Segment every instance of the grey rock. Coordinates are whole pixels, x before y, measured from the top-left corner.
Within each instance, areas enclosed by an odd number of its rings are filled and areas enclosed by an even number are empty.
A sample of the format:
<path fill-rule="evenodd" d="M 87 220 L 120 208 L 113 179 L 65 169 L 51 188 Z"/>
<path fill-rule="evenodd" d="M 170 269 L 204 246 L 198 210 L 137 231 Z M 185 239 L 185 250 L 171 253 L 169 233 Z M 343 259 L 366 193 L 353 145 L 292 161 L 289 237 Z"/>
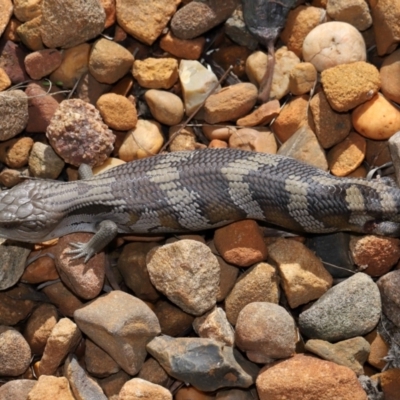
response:
<path fill-rule="evenodd" d="M 4 43 L 0 43 L 0 67 L 3 68 L 13 84 L 17 84 L 25 81 L 30 79 L 30 78 L 25 69 L 24 64 L 24 60 L 28 53 L 22 48 L 17 44 L 9 40 Z"/>
<path fill-rule="evenodd" d="M 37 178 L 48 179 L 55 179 L 59 176 L 63 169 L 65 164 L 64 162 L 55 152 L 49 145 L 39 142 L 35 142 L 31 150 L 28 163 L 29 165 L 29 169 L 33 176 Z"/>
<path fill-rule="evenodd" d="M 337 341 L 346 339 L 357 336 L 361 336 L 371 331 L 378 323 L 381 313 L 381 300 L 379 291 L 377 286 L 369 276 L 363 273 L 358 273 L 331 288 L 308 309 L 301 313 L 299 317 L 299 324 L 301 332 L 306 336 L 310 338 L 320 339 L 330 341 Z"/>
<path fill-rule="evenodd" d="M 32 388 L 36 385 L 37 381 L 29 379 L 19 379 L 17 380 L 13 380 L 6 383 L 0 387 L 0 398 L 3 400 L 28 399 L 28 395 Z"/>
<path fill-rule="evenodd" d="M 28 96 L 21 90 L 11 90 L 9 91 L 4 91 L 0 93 L 0 141 L 4 141 L 12 138 L 24 130 L 28 121 Z"/>
<path fill-rule="evenodd" d="M 382 299 L 382 308 L 384 313 L 396 326 L 400 328 L 400 270 L 395 270 L 386 274 L 379 279 L 377 283 Z"/>
<path fill-rule="evenodd" d="M 241 5 L 234 12 L 231 17 L 227 20 L 224 26 L 226 35 L 236 43 L 240 45 L 249 48 L 250 50 L 254 50 L 258 47 L 258 42 L 254 36 L 249 32 L 243 19 L 243 14 Z"/>

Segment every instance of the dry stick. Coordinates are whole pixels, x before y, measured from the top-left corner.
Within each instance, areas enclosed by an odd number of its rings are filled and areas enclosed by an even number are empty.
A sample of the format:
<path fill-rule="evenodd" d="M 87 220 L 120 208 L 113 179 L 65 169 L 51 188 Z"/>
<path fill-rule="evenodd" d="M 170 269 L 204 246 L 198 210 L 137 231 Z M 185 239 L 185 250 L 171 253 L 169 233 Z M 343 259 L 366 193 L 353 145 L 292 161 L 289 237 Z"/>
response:
<path fill-rule="evenodd" d="M 272 84 L 274 70 L 275 62 L 274 40 L 269 40 L 267 46 L 268 50 L 268 54 L 267 65 L 265 73 L 260 84 L 260 89 L 258 97 L 259 102 L 264 103 L 269 101 Z"/>
<path fill-rule="evenodd" d="M 204 104 L 210 95 L 214 93 L 214 92 L 218 87 L 221 83 L 233 69 L 233 68 L 232 64 L 224 73 L 213 88 L 207 95 L 204 99 L 196 108 L 190 115 L 187 119 L 181 126 L 178 131 L 175 132 L 163 146 L 160 150 L 159 153 L 163 152 L 166 148 L 181 132 L 193 118 Z"/>

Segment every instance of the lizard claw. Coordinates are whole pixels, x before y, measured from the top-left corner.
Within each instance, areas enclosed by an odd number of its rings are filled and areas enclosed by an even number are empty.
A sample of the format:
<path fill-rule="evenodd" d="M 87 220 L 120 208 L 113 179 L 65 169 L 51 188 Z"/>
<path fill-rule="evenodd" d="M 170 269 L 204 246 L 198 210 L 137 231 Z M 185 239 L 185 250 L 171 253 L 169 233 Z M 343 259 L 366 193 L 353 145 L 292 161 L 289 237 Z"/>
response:
<path fill-rule="evenodd" d="M 92 247 L 87 244 L 89 243 L 76 242 L 78 243 L 73 242 L 75 243 L 70 243 L 70 246 L 74 247 L 76 249 L 72 249 L 66 252 L 68 254 L 74 254 L 74 256 L 70 258 L 73 260 L 78 259 L 84 257 L 84 263 L 88 263 L 87 262 L 95 253 L 92 248 Z"/>

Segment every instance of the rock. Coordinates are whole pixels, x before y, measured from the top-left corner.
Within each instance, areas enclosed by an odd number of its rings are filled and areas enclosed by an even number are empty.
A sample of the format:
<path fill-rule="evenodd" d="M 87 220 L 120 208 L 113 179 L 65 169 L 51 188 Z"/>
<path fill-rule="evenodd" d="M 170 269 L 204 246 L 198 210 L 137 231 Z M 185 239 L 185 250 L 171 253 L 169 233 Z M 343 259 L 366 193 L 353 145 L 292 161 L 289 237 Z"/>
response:
<path fill-rule="evenodd" d="M 257 224 L 254 220 L 244 220 L 242 221 L 236 222 L 215 230 L 214 237 L 214 243 L 217 250 L 226 262 L 237 265 L 241 267 L 247 267 L 258 262 L 265 260 L 267 256 L 267 249 L 263 240 L 263 236 L 261 231 Z"/>
<path fill-rule="evenodd" d="M 92 302 L 75 311 L 74 316 L 76 322 L 79 327 L 92 341 L 109 354 L 118 364 L 123 369 L 131 375 L 137 374 L 143 364 L 147 354 L 145 347 L 147 343 L 160 333 L 160 327 L 156 316 L 146 304 L 140 300 L 126 293 L 117 290 L 99 297 Z M 131 350 L 129 352 L 125 351 L 127 347 Z"/>
<path fill-rule="evenodd" d="M 353 370 L 358 376 L 364 374 L 364 370 L 363 365 L 367 360 L 370 350 L 370 344 L 362 337 L 357 337 L 332 344 L 326 341 L 315 339 L 308 340 L 305 345 L 305 349 L 310 352 L 315 354 L 325 360 L 334 362 L 336 364 L 345 366 Z"/>
<path fill-rule="evenodd" d="M 85 342 L 85 366 L 88 372 L 92 375 L 101 378 L 109 376 L 118 372 L 120 369 L 117 363 L 104 351 L 90 340 L 88 338 Z"/>
<path fill-rule="evenodd" d="M 306 62 L 311 62 L 316 68 L 320 72 L 338 65 L 352 63 L 358 61 L 366 61 L 366 48 L 364 40 L 360 32 L 351 25 L 345 22 L 331 21 L 317 26 L 312 30 L 308 34 L 305 38 L 303 44 L 303 57 Z M 343 82 L 352 83 L 350 79 L 341 77 L 339 81 Z"/>
<path fill-rule="evenodd" d="M 120 158 L 124 161 L 130 161 L 151 156 L 158 153 L 162 146 L 164 141 L 160 124 L 155 121 L 139 119 L 135 128 L 127 132 L 118 152 Z"/>
<path fill-rule="evenodd" d="M 381 301 L 378 288 L 368 275 L 362 273 L 358 273 L 333 287 L 321 297 L 309 308 L 301 313 L 299 319 L 299 324 L 301 332 L 308 337 L 330 341 L 337 341 L 346 339 L 357 336 L 361 336 L 369 332 L 375 327 L 379 320 L 381 311 Z"/>
<path fill-rule="evenodd" d="M 282 281 L 281 283 L 289 304 L 291 308 L 295 308 L 302 304 L 305 304 L 312 300 L 320 298 L 332 285 L 333 280 L 331 276 L 325 269 L 320 259 L 315 256 L 313 252 L 306 248 L 302 243 L 293 240 L 281 238 L 277 240 L 268 247 L 269 256 L 277 266 Z"/>
<path fill-rule="evenodd" d="M 170 31 L 166 35 L 161 38 L 160 43 L 160 48 L 179 58 L 186 60 L 195 60 L 199 59 L 203 51 L 205 43 L 205 37 L 199 37 L 191 40 L 187 40 L 176 38 Z"/>
<path fill-rule="evenodd" d="M 0 44 L 0 66 L 6 73 L 13 84 L 17 84 L 25 81 L 29 79 L 29 77 L 25 70 L 24 65 L 24 60 L 27 54 L 28 53 L 15 43 L 9 40 L 4 43 Z"/>
<path fill-rule="evenodd" d="M 66 89 L 72 89 L 80 78 L 87 73 L 88 69 L 89 58 L 91 47 L 88 43 L 84 43 L 68 49 L 63 52 L 63 59 L 60 66 L 50 75 L 50 80 L 58 84 Z"/>
<path fill-rule="evenodd" d="M 261 302 L 274 303 L 278 304 L 280 292 L 279 287 L 279 280 L 276 269 L 267 263 L 262 262 L 251 268 L 241 275 L 228 295 L 225 300 L 225 308 L 227 317 L 230 323 L 234 325 L 236 324 L 238 316 L 242 309 L 247 305 L 254 302 Z"/>
<path fill-rule="evenodd" d="M 11 0 L 1 0 L 0 3 L 0 8 L 2 12 L 0 16 L 0 37 L 1 37 L 9 22 L 11 17 L 13 14 L 13 4 Z"/>
<path fill-rule="evenodd" d="M 126 97 L 113 93 L 108 93 L 103 95 L 97 100 L 96 107 L 98 108 L 103 119 L 109 128 L 121 131 L 124 131 L 132 129 L 137 125 L 137 113 L 136 108 Z"/>
<path fill-rule="evenodd" d="M 35 284 L 58 279 L 60 278 L 56 269 L 54 260 L 48 256 L 43 256 L 29 264 L 21 278 L 23 282 L 28 283 Z"/>
<path fill-rule="evenodd" d="M 349 113 L 338 113 L 332 109 L 323 91 L 321 91 L 314 95 L 310 102 L 310 109 L 312 113 L 315 128 L 314 130 L 319 142 L 324 149 L 327 149 L 343 141 L 350 132 L 351 128 L 351 118 Z"/>
<path fill-rule="evenodd" d="M 309 95 L 303 95 L 301 96 L 295 97 L 284 107 L 282 109 L 280 113 L 274 121 L 272 126 L 273 130 L 280 142 L 284 143 L 296 132 L 302 127 L 308 125 L 308 115 L 307 111 L 308 109 Z"/>
<path fill-rule="evenodd" d="M 172 58 L 147 58 L 144 60 L 134 60 L 132 72 L 134 77 L 142 87 L 152 89 L 169 89 L 175 84 L 178 78 L 178 61 Z"/>
<path fill-rule="evenodd" d="M 323 71 L 321 75 L 321 80 L 325 94 L 330 104 L 335 111 L 344 112 L 356 107 L 372 99 L 380 89 L 380 77 L 378 69 L 371 64 L 361 61 L 349 64 L 338 65 Z"/>
<path fill-rule="evenodd" d="M 35 80 L 39 80 L 43 77 L 47 76 L 55 70 L 61 65 L 62 59 L 62 53 L 54 49 L 44 49 L 46 50 L 41 50 L 28 54 L 24 61 L 26 70 L 30 77 Z"/>
<path fill-rule="evenodd" d="M 152 383 L 147 381 L 140 378 L 133 378 L 125 383 L 122 388 L 119 394 L 119 400 L 143 399 L 172 400 L 172 395 L 170 391 L 163 387 Z"/>
<path fill-rule="evenodd" d="M 360 166 L 365 157 L 366 151 L 366 142 L 363 137 L 352 131 L 344 140 L 333 147 L 328 151 L 327 156 L 329 167 L 333 175 L 342 177 L 346 176 Z"/>
<path fill-rule="evenodd" d="M 59 47 L 66 48 L 74 47 L 91 39 L 99 35 L 104 30 L 105 16 L 105 12 L 100 2 L 96 0 L 66 0 L 61 3 L 57 0 L 43 0 L 41 9 L 42 13 L 41 34 L 42 39 L 46 47 L 53 48 Z"/>
<path fill-rule="evenodd" d="M 92 378 L 88 376 L 87 372 L 80 366 L 77 359 L 75 355 L 70 354 L 67 358 L 64 367 L 64 375 L 68 380 L 70 384 L 75 397 L 75 398 L 86 399 L 107 400 L 107 399 L 98 383 Z"/>
<path fill-rule="evenodd" d="M 179 77 L 182 89 L 185 107 L 186 115 L 191 115 L 218 85 L 218 79 L 215 74 L 207 69 L 199 61 L 185 60 L 181 60 L 179 67 Z"/>
<path fill-rule="evenodd" d="M 10 87 L 12 83 L 6 72 L 5 72 L 3 68 L 0 68 L 0 92 L 5 90 Z"/>
<path fill-rule="evenodd" d="M 121 78 L 128 73 L 132 66 L 134 61 L 133 55 L 124 47 L 112 41 L 102 38 L 95 42 L 92 48 L 90 55 L 88 67 L 90 72 L 96 80 L 102 83 L 112 84 L 116 82 Z"/>
<path fill-rule="evenodd" d="M 27 164 L 28 162 L 29 153 L 33 145 L 33 140 L 29 137 L 21 137 L 23 138 L 13 139 L 4 142 L 0 142 L 0 161 L 4 163 L 11 168 L 21 168 Z"/>
<path fill-rule="evenodd" d="M 259 106 L 257 109 L 250 114 L 238 119 L 235 125 L 248 127 L 255 126 L 260 126 L 269 124 L 272 120 L 278 116 L 280 112 L 280 105 L 278 100 L 273 100 Z"/>
<path fill-rule="evenodd" d="M 44 48 L 41 35 L 42 17 L 40 16 L 35 18 L 20 25 L 16 30 L 16 32 L 23 44 L 30 49 L 34 51 L 40 50 Z"/>
<path fill-rule="evenodd" d="M 399 380 L 400 376 L 400 368 L 395 368 L 388 370 L 374 376 L 379 382 L 381 388 L 382 388 L 383 395 L 384 400 L 395 400 L 398 395 L 400 388 Z"/>
<path fill-rule="evenodd" d="M 282 307 L 274 303 L 262 302 L 254 302 L 245 306 L 240 312 L 237 320 L 235 334 L 235 340 L 236 344 L 242 351 L 246 352 L 247 358 L 252 361 L 258 363 L 269 363 L 274 359 L 285 358 L 290 357 L 294 354 L 297 337 L 295 323 L 291 315 Z"/>
<path fill-rule="evenodd" d="M 169 141 L 170 139 L 169 149 L 171 152 L 178 151 L 189 151 L 194 150 L 198 148 L 197 138 L 195 133 L 193 129 L 189 127 L 182 129 L 182 125 L 177 125 L 169 127 Z M 179 133 L 176 137 L 175 135 L 179 130 Z"/>
<path fill-rule="evenodd" d="M 337 0 L 335 1 L 328 1 L 326 9 L 327 13 L 333 20 L 345 22 L 350 24 L 360 31 L 364 31 L 369 28 L 372 24 L 372 18 L 369 10 L 368 5 L 364 0 Z"/>
<path fill-rule="evenodd" d="M 57 323 L 52 330 L 47 340 L 39 366 L 39 375 L 53 375 L 64 360 L 69 352 L 73 352 L 81 340 L 82 338 L 81 333 L 77 326 L 68 318 L 62 318 Z"/>
<path fill-rule="evenodd" d="M 355 264 L 365 273 L 371 276 L 381 276 L 387 273 L 397 263 L 400 258 L 400 240 L 396 238 L 382 237 L 371 235 L 365 236 L 353 236 L 350 241 L 350 252 Z"/>
<path fill-rule="evenodd" d="M 132 377 L 121 370 L 121 371 L 106 378 L 99 380 L 98 382 L 106 395 L 111 400 L 118 400 L 120 390 L 126 382 L 132 378 Z"/>
<path fill-rule="evenodd" d="M 82 75 L 76 88 L 77 96 L 82 100 L 88 103 L 95 105 L 100 96 L 110 91 L 111 89 L 111 85 L 103 83 L 98 82 L 88 71 Z M 125 78 L 129 78 L 126 80 L 133 80 L 133 78 L 123 77 L 114 87 L 114 89 L 117 88 L 120 83 L 124 82 Z M 122 94 L 113 90 L 113 93 L 118 94 Z M 124 96 L 128 93 L 122 93 Z M 131 89 L 129 87 L 128 91 Z"/>
<path fill-rule="evenodd" d="M 171 379 L 166 372 L 154 358 L 150 357 L 145 361 L 137 377 L 143 379 L 152 383 L 166 387 L 169 383 Z"/>
<path fill-rule="evenodd" d="M 55 153 L 51 146 L 44 144 L 40 142 L 35 142 L 32 147 L 28 160 L 29 164 L 29 169 L 32 175 L 37 178 L 50 179 L 55 179 L 59 176 L 63 169 L 65 165 L 64 161 Z"/>
<path fill-rule="evenodd" d="M 234 148 L 245 150 L 249 150 L 257 152 L 263 152 L 272 154 L 276 154 L 277 150 L 277 143 L 274 135 L 269 128 L 243 128 L 236 131 L 230 136 L 229 141 L 229 147 Z"/>
<path fill-rule="evenodd" d="M 306 94 L 310 92 L 314 86 L 317 80 L 317 72 L 315 67 L 311 63 L 307 62 L 302 62 L 293 67 L 289 75 L 289 90 L 292 94 L 297 95 L 301 95 Z"/>
<path fill-rule="evenodd" d="M 225 141 L 229 140 L 230 136 L 237 131 L 235 127 L 227 126 L 211 125 L 207 124 L 203 124 L 202 126 L 202 130 L 207 139 L 211 141 L 215 139 L 223 141 Z"/>
<path fill-rule="evenodd" d="M 255 387 L 254 389 L 248 390 L 235 389 L 219 390 L 215 398 L 217 400 L 251 400 L 258 399 L 258 398 Z M 209 399 L 205 399 L 203 400 L 207 400 Z M 211 399 L 209 400 L 213 400 L 215 399 Z M 198 399 L 201 400 L 203 399 Z"/>
<path fill-rule="evenodd" d="M 393 105 L 381 94 L 377 94 L 370 99 L 370 100 L 359 106 L 352 112 L 352 123 L 357 132 L 369 139 L 379 140 L 388 139 L 398 131 L 400 130 L 400 111 Z"/>
<path fill-rule="evenodd" d="M 16 170 L 4 168 L 0 173 L 0 183 L 6 187 L 9 188 L 14 186 L 22 182 L 24 179 L 21 175 L 28 176 L 30 172 L 26 169 L 23 171 Z"/>
<path fill-rule="evenodd" d="M 227 319 L 225 312 L 222 308 L 217 307 L 200 317 L 197 317 L 193 322 L 193 327 L 195 331 L 201 338 L 205 338 L 214 339 L 221 342 L 226 344 L 228 346 L 234 346 L 234 331 Z"/>
<path fill-rule="evenodd" d="M 325 153 L 312 130 L 308 126 L 304 125 L 295 132 L 279 149 L 277 154 L 278 154 L 294 158 L 298 160 L 309 164 L 326 171 L 328 169 L 328 165 Z"/>
<path fill-rule="evenodd" d="M 119 165 L 125 164 L 126 163 L 118 158 L 110 157 L 108 158 L 107 158 L 105 162 L 100 166 L 92 168 L 93 175 L 96 175 L 104 172 Z"/>
<path fill-rule="evenodd" d="M 4 400 L 23 399 L 27 399 L 30 391 L 32 390 L 35 385 L 36 385 L 37 381 L 30 379 L 19 379 L 15 380 L 11 380 L 3 384 L 0 388 L 0 397 Z"/>
<path fill-rule="evenodd" d="M 187 4 L 176 12 L 172 18 L 171 23 L 171 28 L 174 35 L 181 39 L 192 39 L 208 31 L 226 20 L 234 11 L 238 4 L 238 0 L 224 0 L 220 1 L 211 1 L 206 3 L 198 2 L 192 2 Z"/>
<path fill-rule="evenodd" d="M 370 4 L 373 23 L 373 27 L 377 48 L 378 55 L 390 54 L 396 49 L 397 45 L 400 41 L 400 32 L 398 24 L 396 22 L 400 14 L 400 3 L 387 0 L 381 0 L 378 2 L 374 2 Z"/>
<path fill-rule="evenodd" d="M 144 98 L 146 101 L 154 118 L 159 122 L 170 126 L 175 125 L 180 123 L 183 117 L 184 113 L 183 103 L 181 99 L 176 95 L 172 93 L 160 90 L 151 89 L 145 92 Z"/>
<path fill-rule="evenodd" d="M 72 392 L 67 378 L 63 377 L 48 376 L 44 375 L 45 376 L 40 376 L 37 383 L 30 392 L 28 396 L 29 400 L 42 400 L 51 399 L 74 400 L 75 398 Z"/>
<path fill-rule="evenodd" d="M 178 5 L 182 0 L 160 0 L 152 1 L 151 3 L 138 0 L 121 0 L 116 3 L 116 14 L 118 23 L 124 30 L 126 32 L 147 45 L 152 45 L 157 38 L 159 37 L 171 18 L 175 13 Z"/>
<path fill-rule="evenodd" d="M 175 339 L 168 336 L 155 337 L 147 346 L 147 350 L 152 356 L 158 360 L 162 367 L 166 370 L 168 374 L 176 379 L 189 383 L 199 390 L 212 391 L 224 387 L 248 387 L 254 382 L 253 378 L 238 362 L 236 353 L 233 352 L 233 348 L 217 341 L 211 339 L 195 338 L 179 338 Z M 203 357 L 198 357 L 200 353 Z"/>
<path fill-rule="evenodd" d="M 301 5 L 289 11 L 286 22 L 285 27 L 281 33 L 280 37 L 284 44 L 300 58 L 302 55 L 302 48 L 304 40 L 310 31 L 326 20 L 326 12 L 323 8 Z"/>
<path fill-rule="evenodd" d="M 102 164 L 109 155 L 113 149 L 113 144 L 115 140 L 115 136 L 102 121 L 99 111 L 93 106 L 79 99 L 69 99 L 60 103 L 59 107 L 53 116 L 46 132 L 46 135 L 52 147 L 64 161 L 76 166 L 86 163 L 91 166 L 96 166 Z"/>
<path fill-rule="evenodd" d="M 59 318 L 56 307 L 51 304 L 47 304 L 43 303 L 37 307 L 29 318 L 25 327 L 23 334 L 33 353 L 38 355 L 42 354 L 49 337 Z"/>
<path fill-rule="evenodd" d="M 216 303 L 216 298 L 220 276 L 220 270 L 218 261 L 207 246 L 199 242 L 191 240 L 181 240 L 175 243 L 165 245 L 157 249 L 152 253 L 148 255 L 147 266 L 150 278 L 154 286 L 161 292 L 168 297 L 170 301 L 177 305 L 186 312 L 197 316 L 202 314 L 212 308 Z"/>
<path fill-rule="evenodd" d="M 298 399 L 308 399 L 331 400 L 335 398 L 343 400 L 367 400 L 367 396 L 353 371 L 346 367 L 338 365 L 329 361 L 320 360 L 314 357 L 299 354 L 287 360 L 276 362 L 271 366 L 267 366 L 262 369 L 256 381 L 257 390 L 261 400 L 276 400 L 285 398 L 291 398 L 295 392 Z"/>
<path fill-rule="evenodd" d="M 383 358 L 387 356 L 389 350 L 389 346 L 383 338 L 377 331 L 378 330 L 374 330 L 364 337 L 369 342 L 370 346 L 370 352 L 367 360 L 369 364 L 378 369 L 381 370 L 385 367 L 387 363 Z"/>
<path fill-rule="evenodd" d="M 400 293 L 399 289 L 400 275 L 400 270 L 396 270 L 388 273 L 383 276 L 379 279 L 377 283 L 379 290 L 381 294 L 382 302 L 382 309 L 384 314 L 398 327 L 400 327 Z"/>
<path fill-rule="evenodd" d="M 211 59 L 216 63 L 225 71 L 229 69 L 232 65 L 232 73 L 240 79 L 246 79 L 245 70 L 246 59 L 250 54 L 250 50 L 242 46 L 230 45 L 222 47 L 211 53 Z"/>
<path fill-rule="evenodd" d="M 216 398 L 215 396 L 207 394 L 207 393 L 198 390 L 192 386 L 188 386 L 188 387 L 183 386 L 176 392 L 175 396 L 175 400 L 189 400 L 187 399 L 196 400 L 215 400 Z M 220 393 L 219 390 L 218 393 Z"/>
<path fill-rule="evenodd" d="M 18 20 L 23 22 L 28 21 L 37 17 L 41 15 L 41 0 L 14 0 L 14 14 L 18 19 Z"/>
<path fill-rule="evenodd" d="M 15 377 L 24 373 L 29 366 L 31 359 L 31 351 L 28 344 L 22 335 L 15 329 L 11 327 L 0 325 L 0 376 L 10 376 Z"/>
<path fill-rule="evenodd" d="M 28 99 L 26 94 L 21 90 L 12 90 L 0 93 L 0 141 L 4 141 L 12 138 L 23 131 L 27 124 L 28 120 Z"/>
<path fill-rule="evenodd" d="M 104 9 L 106 16 L 105 24 L 104 28 L 108 28 L 116 23 L 116 5 L 114 0 L 99 0 L 102 5 Z"/>
<path fill-rule="evenodd" d="M 395 51 L 388 56 L 384 59 L 380 69 L 381 86 L 381 90 L 384 96 L 389 100 L 391 100 L 397 103 L 400 103 L 400 49 Z"/>

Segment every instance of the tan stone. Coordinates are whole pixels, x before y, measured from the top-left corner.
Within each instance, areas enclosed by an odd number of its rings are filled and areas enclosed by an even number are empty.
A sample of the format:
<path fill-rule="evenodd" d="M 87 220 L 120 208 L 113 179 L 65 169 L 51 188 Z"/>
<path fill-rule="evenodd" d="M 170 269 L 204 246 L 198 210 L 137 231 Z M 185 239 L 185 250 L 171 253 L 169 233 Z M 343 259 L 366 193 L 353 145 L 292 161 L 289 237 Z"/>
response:
<path fill-rule="evenodd" d="M 56 269 L 54 259 L 48 256 L 44 256 L 39 258 L 27 266 L 21 278 L 22 282 L 33 284 L 37 284 L 43 282 L 59 279 L 59 275 Z"/>
<path fill-rule="evenodd" d="M 29 393 L 28 398 L 30 400 L 49 400 L 53 399 L 62 400 L 74 400 L 75 398 L 73 395 L 67 378 L 63 377 L 48 376 L 44 375 L 45 376 L 40 376 L 37 383 L 32 389 Z"/>
<path fill-rule="evenodd" d="M 166 35 L 161 38 L 160 42 L 160 46 L 163 50 L 168 52 L 176 57 L 188 60 L 195 60 L 199 59 L 202 53 L 205 43 L 205 37 L 199 37 L 191 40 L 187 40 L 176 38 L 170 31 Z"/>
<path fill-rule="evenodd" d="M 356 108 L 352 113 L 352 123 L 357 132 L 369 139 L 379 140 L 388 139 L 398 131 L 400 130 L 400 112 L 398 108 L 393 105 L 381 94 L 377 94 L 373 98 Z"/>
<path fill-rule="evenodd" d="M 0 16 L 0 37 L 1 37 L 7 25 L 8 24 L 13 13 L 13 4 L 11 0 L 0 0 L 0 11 L 1 9 Z"/>
<path fill-rule="evenodd" d="M 203 124 L 202 126 L 202 130 L 207 139 L 211 140 L 215 140 L 227 141 L 234 132 L 236 132 L 236 128 L 232 126 L 216 125 Z"/>
<path fill-rule="evenodd" d="M 398 49 L 385 58 L 380 69 L 380 76 L 382 85 L 381 90 L 383 94 L 386 98 L 400 104 L 400 49 Z"/>
<path fill-rule="evenodd" d="M 370 352 L 368 358 L 368 363 L 377 369 L 381 370 L 385 367 L 387 363 L 382 359 L 387 356 L 389 350 L 389 346 L 380 334 L 379 334 L 375 328 L 372 332 L 365 336 L 365 338 L 370 344 Z"/>
<path fill-rule="evenodd" d="M 180 123 L 183 117 L 184 113 L 184 108 L 182 100 L 176 95 L 172 93 L 165 91 L 152 89 L 145 92 L 144 98 L 147 103 L 154 118 L 159 122 L 170 126 L 175 125 Z"/>
<path fill-rule="evenodd" d="M 243 46 L 232 45 L 230 46 L 225 46 L 221 47 L 216 51 L 212 53 L 211 58 L 225 71 L 232 66 L 232 71 L 235 75 L 241 79 L 245 77 L 246 70 L 245 66 L 247 57 L 249 56 L 251 52 L 248 48 Z"/>
<path fill-rule="evenodd" d="M 183 387 L 178 390 L 175 396 L 175 400 L 189 400 L 187 399 L 194 400 L 214 400 L 217 398 L 213 395 L 210 395 L 191 386 L 187 387 Z"/>
<path fill-rule="evenodd" d="M 341 112 L 347 111 L 358 106 L 363 103 L 371 99 L 379 90 L 381 85 L 379 72 L 377 68 L 371 64 L 362 61 L 354 63 L 339 65 L 323 71 L 321 75 L 321 80 L 325 94 L 330 104 L 334 110 Z"/>
<path fill-rule="evenodd" d="M 269 124 L 272 120 L 278 116 L 280 112 L 280 104 L 278 100 L 273 100 L 263 104 L 250 114 L 243 117 L 237 120 L 236 125 L 249 127 L 254 126 L 260 126 Z"/>
<path fill-rule="evenodd" d="M 227 148 L 228 146 L 229 145 L 225 142 L 217 139 L 212 139 L 214 140 L 211 140 L 208 147 L 211 148 Z"/>
<path fill-rule="evenodd" d="M 11 86 L 12 83 L 6 72 L 5 72 L 3 68 L 0 67 L 0 92 L 3 91 Z"/>
<path fill-rule="evenodd" d="M 132 74 L 141 86 L 151 89 L 169 89 L 175 84 L 178 78 L 178 61 L 172 58 L 147 58 L 143 60 L 136 60 L 133 65 Z"/>
<path fill-rule="evenodd" d="M 172 400 L 172 395 L 170 391 L 163 387 L 147 381 L 140 378 L 133 378 L 125 383 L 122 388 L 119 394 L 119 400 L 131 400 L 135 399 L 152 400 Z"/>
<path fill-rule="evenodd" d="M 186 151 L 195 150 L 198 144 L 196 135 L 191 127 L 186 127 L 182 130 L 182 126 L 179 125 L 170 127 L 169 132 L 169 137 L 171 141 L 169 145 L 170 151 Z M 175 133 L 179 131 L 179 135 L 175 136 Z M 172 136 L 174 138 L 171 140 Z"/>
<path fill-rule="evenodd" d="M 372 20 L 368 5 L 365 0 L 337 0 L 335 1 L 328 1 L 326 9 L 328 15 L 334 20 L 339 21 L 346 22 L 350 24 L 360 31 L 363 31 L 369 28 L 372 24 Z"/>
<path fill-rule="evenodd" d="M 243 128 L 236 131 L 230 136 L 229 141 L 229 147 L 236 148 L 244 150 L 248 150 L 273 154 L 276 154 L 278 146 L 275 137 L 269 128 Z"/>
<path fill-rule="evenodd" d="M 41 16 L 35 18 L 20 25 L 16 30 L 22 42 L 30 49 L 34 51 L 44 49 L 44 46 L 42 41 L 41 32 L 42 20 Z"/>
<path fill-rule="evenodd" d="M 93 175 L 96 175 L 106 171 L 116 166 L 124 164 L 126 162 L 118 158 L 110 157 L 105 160 L 105 161 L 102 165 L 92 168 Z"/>
<path fill-rule="evenodd" d="M 343 141 L 336 145 L 328 151 L 327 156 L 329 167 L 333 175 L 344 177 L 359 167 L 365 158 L 366 150 L 366 142 L 363 137 L 352 131 Z"/>
<path fill-rule="evenodd" d="M 18 20 L 23 22 L 31 20 L 41 15 L 41 6 L 42 0 L 14 0 L 14 13 Z"/>
<path fill-rule="evenodd" d="M 380 386 L 384 395 L 384 400 L 397 400 L 398 396 L 400 392 L 400 368 L 393 368 L 380 373 L 371 377 L 374 380 L 379 380 Z"/>
<path fill-rule="evenodd" d="M 106 16 L 105 25 L 104 23 L 104 28 L 107 28 L 113 25 L 116 21 L 116 0 L 100 0 L 101 3 L 104 9 Z"/>
<path fill-rule="evenodd" d="M 29 154 L 34 142 L 32 138 L 28 137 L 25 137 L 17 139 L 13 139 L 0 143 L 0 161 L 1 161 L 11 168 L 20 168 L 28 164 Z"/>
<path fill-rule="evenodd" d="M 292 94 L 297 95 L 302 95 L 310 92 L 316 83 L 317 79 L 317 72 L 315 68 L 311 63 L 307 62 L 303 62 L 296 65 L 291 71 L 289 77 L 289 89 Z"/>

